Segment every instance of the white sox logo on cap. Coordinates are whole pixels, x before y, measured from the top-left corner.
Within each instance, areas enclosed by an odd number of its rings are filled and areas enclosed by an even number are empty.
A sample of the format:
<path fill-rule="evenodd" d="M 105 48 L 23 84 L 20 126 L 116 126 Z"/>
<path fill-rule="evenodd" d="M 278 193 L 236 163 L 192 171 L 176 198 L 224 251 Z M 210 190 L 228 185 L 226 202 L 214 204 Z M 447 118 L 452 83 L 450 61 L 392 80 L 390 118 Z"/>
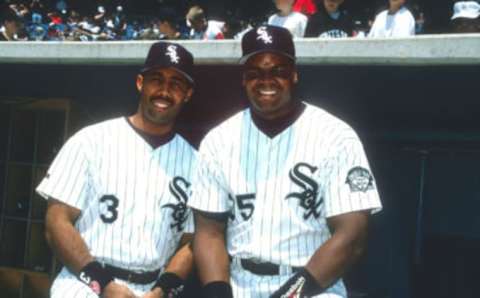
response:
<path fill-rule="evenodd" d="M 167 50 L 166 55 L 170 57 L 171 62 L 177 64 L 179 63 L 180 58 L 177 53 L 177 47 L 174 45 L 169 45 L 167 48 Z"/>
<path fill-rule="evenodd" d="M 257 40 L 261 40 L 266 44 L 271 44 L 273 41 L 273 39 L 271 35 L 269 35 L 269 34 L 266 27 L 262 26 L 257 29 L 257 33 L 258 35 Z"/>

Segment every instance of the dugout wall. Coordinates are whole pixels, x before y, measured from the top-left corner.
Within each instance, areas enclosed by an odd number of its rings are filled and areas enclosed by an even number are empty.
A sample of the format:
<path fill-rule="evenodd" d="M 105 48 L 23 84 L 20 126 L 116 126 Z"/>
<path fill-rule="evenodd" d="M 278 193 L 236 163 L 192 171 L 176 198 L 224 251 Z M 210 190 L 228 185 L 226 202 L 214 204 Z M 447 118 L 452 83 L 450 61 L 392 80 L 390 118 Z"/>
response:
<path fill-rule="evenodd" d="M 384 204 L 383 212 L 373 217 L 368 254 L 350 274 L 348 280 L 355 297 L 475 297 L 475 281 L 480 263 L 477 252 L 480 240 L 479 192 L 480 130 L 478 80 L 480 76 L 480 35 L 465 36 L 450 36 L 384 41 L 355 40 L 337 41 L 298 41 L 300 83 L 296 91 L 299 97 L 325 108 L 349 122 L 359 133 L 366 147 Z M 1 117 L 0 162 L 0 287 L 7 297 L 40 297 L 46 283 L 45 279 L 56 268 L 53 263 L 47 269 L 26 263 L 32 243 L 29 239 L 35 239 L 34 251 L 42 255 L 38 260 L 49 260 L 50 252 L 35 247 L 44 245 L 40 230 L 35 236 L 26 237 L 31 218 L 13 220 L 8 208 L 17 206 L 17 198 L 11 195 L 12 188 L 28 188 L 29 202 L 35 202 L 32 191 L 35 182 L 30 176 L 13 185 L 8 163 L 19 150 L 14 146 L 15 132 L 20 128 L 24 139 L 21 148 L 36 152 L 35 140 L 52 144 L 49 150 L 56 148 L 59 135 L 42 135 L 42 112 L 36 111 L 30 126 L 15 121 L 18 109 L 32 102 L 52 103 L 51 99 L 61 99 L 49 107 L 56 109 L 67 103 L 80 116 L 70 127 L 63 119 L 45 131 L 50 133 L 63 124 L 61 132 L 67 135 L 86 124 L 133 112 L 137 102 L 134 80 L 150 43 L 114 44 L 41 44 L 0 45 L 0 113 Z M 239 55 L 239 45 L 234 42 L 199 44 L 185 42 L 199 59 L 195 75 L 197 86 L 194 97 L 181 116 L 178 129 L 196 145 L 209 129 L 247 104 L 240 83 L 242 70 L 234 63 Z M 23 223 L 13 235 L 8 231 L 12 220 Z M 30 282 L 32 274 L 42 276 L 41 282 Z M 36 213 L 38 208 L 28 204 L 27 214 Z M 38 285 L 43 283 L 35 293 L 31 295 L 31 284 Z M 14 252 L 19 253 L 18 262 L 12 262 Z M 36 223 L 41 226 L 41 215 Z"/>

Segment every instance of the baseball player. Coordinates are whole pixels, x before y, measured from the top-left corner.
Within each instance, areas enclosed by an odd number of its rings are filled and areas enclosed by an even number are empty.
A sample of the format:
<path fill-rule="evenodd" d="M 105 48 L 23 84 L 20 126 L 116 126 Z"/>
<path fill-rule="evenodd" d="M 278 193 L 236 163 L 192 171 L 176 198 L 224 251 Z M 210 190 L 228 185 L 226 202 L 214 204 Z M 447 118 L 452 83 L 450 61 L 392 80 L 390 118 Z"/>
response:
<path fill-rule="evenodd" d="M 196 162 L 196 154 L 193 148 L 173 130 L 175 118 L 194 91 L 192 78 L 193 56 L 179 44 L 158 42 L 151 46 L 144 67 L 137 77 L 136 86 L 140 95 L 138 110 L 133 116 L 108 120 L 82 129 L 66 142 L 38 187 L 37 192 L 48 200 L 48 208 L 46 216 L 46 233 L 49 244 L 65 266 L 51 285 L 51 298 L 80 297 L 177 297 L 183 288 L 183 282 L 194 264 L 190 246 L 186 244 L 175 254 L 177 247 L 187 239 L 185 232 L 191 232 L 194 225 L 186 205 L 190 192 L 192 170 Z"/>
<path fill-rule="evenodd" d="M 292 90 L 298 80 L 295 64 L 295 50 L 291 35 L 284 27 L 262 26 L 246 33 L 242 40 L 243 84 L 251 106 L 233 116 L 207 134 L 200 146 L 200 160 L 194 180 L 192 198 L 188 203 L 195 211 L 194 257 L 206 297 L 210 298 L 315 297 L 329 298 L 348 297 L 341 276 L 362 253 L 365 247 L 369 214 L 380 209 L 381 204 L 370 168 L 361 143 L 355 132 L 344 122 L 323 110 L 292 97 Z"/>

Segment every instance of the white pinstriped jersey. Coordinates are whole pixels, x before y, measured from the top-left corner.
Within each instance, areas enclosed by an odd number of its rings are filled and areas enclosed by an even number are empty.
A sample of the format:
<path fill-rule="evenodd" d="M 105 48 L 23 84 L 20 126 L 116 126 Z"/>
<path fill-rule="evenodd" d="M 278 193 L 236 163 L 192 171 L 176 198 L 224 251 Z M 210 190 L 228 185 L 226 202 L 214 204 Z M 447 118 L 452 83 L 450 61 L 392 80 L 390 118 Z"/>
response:
<path fill-rule="evenodd" d="M 171 140 L 157 148 L 153 148 L 131 127 L 126 118 L 117 118 L 84 128 L 68 140 L 54 160 L 45 177 L 38 187 L 37 192 L 46 198 L 54 198 L 81 210 L 81 214 L 75 225 L 88 247 L 91 254 L 101 262 L 126 269 L 137 271 L 152 271 L 164 267 L 174 252 L 185 229 L 192 233 L 193 223 L 190 210 L 186 205 L 190 192 L 191 177 L 196 161 L 196 152 L 181 136 L 175 135 Z"/>
<path fill-rule="evenodd" d="M 351 127 L 319 108 L 307 104 L 303 114 L 289 127 L 273 138 L 267 136 L 254 125 L 249 108 L 235 115 L 211 131 L 202 142 L 200 149 L 200 161 L 194 180 L 193 195 L 188 204 L 193 208 L 209 212 L 230 212 L 227 228 L 227 251 L 235 258 L 250 258 L 282 265 L 295 266 L 304 266 L 313 254 L 331 236 L 325 218 L 354 211 L 381 209 L 381 204 L 362 144 Z M 340 281 L 332 287 L 340 296 L 344 294 L 345 289 Z M 272 292 L 280 285 L 273 285 Z"/>

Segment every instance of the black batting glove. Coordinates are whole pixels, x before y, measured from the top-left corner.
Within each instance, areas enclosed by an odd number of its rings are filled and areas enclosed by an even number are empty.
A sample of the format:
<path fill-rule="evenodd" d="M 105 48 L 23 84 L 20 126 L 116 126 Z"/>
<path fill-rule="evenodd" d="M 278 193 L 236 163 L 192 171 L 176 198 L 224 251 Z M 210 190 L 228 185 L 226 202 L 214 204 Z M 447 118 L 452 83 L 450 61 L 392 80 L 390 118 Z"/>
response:
<path fill-rule="evenodd" d="M 203 287 L 203 293 L 205 298 L 233 298 L 232 288 L 231 287 L 229 283 L 221 281 L 215 281 L 207 284 Z"/>
<path fill-rule="evenodd" d="M 106 287 L 110 282 L 114 281 L 112 274 L 108 270 L 103 267 L 103 265 L 96 261 L 92 261 L 82 268 L 77 277 L 80 281 L 87 285 L 95 294 L 101 296 L 103 292 Z"/>
<path fill-rule="evenodd" d="M 163 272 L 159 278 L 152 288 L 153 289 L 157 287 L 161 288 L 163 293 L 163 297 L 168 298 L 176 298 L 180 296 L 184 289 L 184 280 L 182 279 L 176 274 L 172 272 Z"/>
<path fill-rule="evenodd" d="M 320 294 L 326 290 L 319 285 L 314 278 L 306 269 L 302 269 L 288 280 L 276 291 L 269 298 L 306 298 L 314 296 Z"/>

